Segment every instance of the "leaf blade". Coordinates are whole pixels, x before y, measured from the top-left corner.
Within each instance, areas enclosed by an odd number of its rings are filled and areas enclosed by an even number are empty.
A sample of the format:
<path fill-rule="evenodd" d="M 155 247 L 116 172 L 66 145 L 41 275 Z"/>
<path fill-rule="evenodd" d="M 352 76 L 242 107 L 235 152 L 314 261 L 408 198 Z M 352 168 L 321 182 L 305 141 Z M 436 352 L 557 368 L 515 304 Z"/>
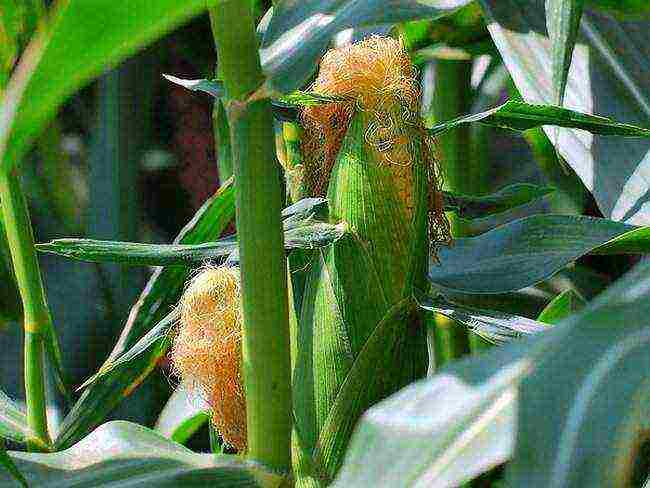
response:
<path fill-rule="evenodd" d="M 44 454 L 17 452 L 9 452 L 9 456 L 31 485 L 68 486 L 106 486 L 117 485 L 126 487 L 145 486 L 155 486 L 169 487 L 178 486 L 257 487 L 261 486 L 278 487 L 283 477 L 265 470 L 258 464 L 241 460 L 234 456 L 193 453 L 179 444 L 175 443 L 144 427 L 124 421 L 113 421 L 99 427 L 75 445 L 64 451 Z M 0 471 L 0 482 L 6 482 L 8 478 Z"/>
<path fill-rule="evenodd" d="M 301 87 L 315 70 L 318 60 L 325 50 L 334 34 L 351 27 L 361 27 L 379 24 L 388 24 L 421 18 L 437 18 L 448 15 L 470 2 L 466 0 L 401 0 L 392 4 L 390 9 L 386 9 L 384 2 L 377 0 L 362 2 L 347 0 L 309 0 L 300 2 L 291 1 L 279 3 L 276 7 L 265 31 L 260 51 L 263 69 L 268 79 L 267 83 L 271 92 L 287 93 Z"/>
<path fill-rule="evenodd" d="M 455 211 L 459 217 L 469 219 L 482 218 L 491 215 L 504 212 L 511 209 L 534 202 L 547 196 L 556 190 L 551 187 L 541 187 L 536 185 L 525 183 L 519 183 L 507 186 L 492 194 L 483 196 L 475 196 L 456 194 L 446 191 L 442 192 L 446 211 Z"/>
<path fill-rule="evenodd" d="M 203 399 L 185 386 L 181 384 L 175 389 L 158 418 L 156 422 L 155 430 L 164 436 L 172 440 L 181 444 L 185 443 L 202 425 L 209 421 L 209 407 Z"/>
<path fill-rule="evenodd" d="M 555 324 L 559 322 L 580 310 L 586 305 L 586 301 L 576 292 L 570 289 L 561 293 L 550 302 L 539 315 L 537 320 L 548 324 Z"/>
<path fill-rule="evenodd" d="M 647 95 L 647 81 L 650 71 L 650 40 L 647 20 L 620 20 L 586 8 L 582 17 L 580 33 L 574 52 L 565 95 L 565 106 L 583 112 L 606 114 L 614 119 L 634 124 L 646 124 L 650 114 L 650 100 Z M 628 140 L 624 145 L 617 141 L 572 130 L 558 129 L 556 138 L 554 129 L 544 128 L 560 154 L 574 170 L 595 199 L 604 216 L 612 219 L 641 224 L 647 222 L 650 209 L 646 196 L 650 187 L 644 176 L 650 163 L 650 146 L 646 140 Z M 520 93 L 528 103 L 550 103 L 552 82 L 549 69 L 551 62 L 551 46 L 544 20 L 544 4 L 542 0 L 479 0 L 489 23 L 488 29 Z"/>
<path fill-rule="evenodd" d="M 436 135 L 464 124 L 475 122 L 479 122 L 503 128 L 521 131 L 546 125 L 580 129 L 602 135 L 614 135 L 628 137 L 650 137 L 650 128 L 638 127 L 631 124 L 620 123 L 606 117 L 584 113 L 552 105 L 535 104 L 513 100 L 510 100 L 501 105 L 483 112 L 464 116 L 432 126 L 429 130 L 432 135 Z"/>
<path fill-rule="evenodd" d="M 574 46 L 577 38 L 584 0 L 546 0 L 546 23 L 552 45 L 552 78 L 553 88 L 552 103 L 559 106 L 563 106 L 564 95 Z"/>
<path fill-rule="evenodd" d="M 650 359 L 644 349 L 650 340 L 650 261 L 639 265 L 581 312 L 567 319 L 549 331 L 456 363 L 430 378 L 415 383 L 371 408 L 360 421 L 341 472 L 334 485 L 338 487 L 366 484 L 383 488 L 402 485 L 448 487 L 458 486 L 476 475 L 510 459 L 506 480 L 509 486 L 553 487 L 606 486 L 625 486 L 625 460 L 633 458 L 631 450 L 650 423 L 647 406 L 650 389 L 646 373 Z M 617 358 L 635 360 L 625 365 L 625 372 L 633 372 L 632 378 L 621 374 Z M 637 350 L 635 357 L 617 354 L 627 350 Z M 611 379 L 617 383 L 614 390 L 605 387 Z M 587 397 L 574 400 L 584 390 L 590 391 Z M 610 396 L 615 389 L 621 399 Z M 641 411 L 646 400 L 645 417 Z M 610 402 L 617 412 L 611 413 Z"/>
<path fill-rule="evenodd" d="M 431 266 L 429 270 L 430 281 L 441 288 L 467 293 L 505 293 L 527 287 L 548 278 L 568 264 L 583 255 L 603 249 L 607 252 L 647 252 L 649 234 L 645 232 L 634 233 L 615 244 L 607 245 L 612 240 L 634 230 L 646 229 L 608 220 L 581 216 L 551 215 L 537 215 L 515 221 L 473 238 L 458 238 L 451 248 L 442 248 L 439 253 L 440 264 Z"/>

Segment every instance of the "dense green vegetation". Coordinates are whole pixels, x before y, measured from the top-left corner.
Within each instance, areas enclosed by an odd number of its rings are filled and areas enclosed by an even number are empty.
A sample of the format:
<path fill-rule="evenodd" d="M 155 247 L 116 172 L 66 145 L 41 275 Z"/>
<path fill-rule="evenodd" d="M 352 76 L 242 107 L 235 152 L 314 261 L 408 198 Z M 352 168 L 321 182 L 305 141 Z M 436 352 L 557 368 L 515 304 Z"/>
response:
<path fill-rule="evenodd" d="M 0 486 L 222 486 L 643 487 L 650 481 L 650 260 L 650 178 L 650 12 L 644 1 L 522 0 L 303 0 L 67 1 L 3 0 L 0 9 L 0 333 L 8 338 L 23 325 L 22 354 L 8 348 L 0 381 L 23 375 L 20 389 L 0 389 Z M 196 385 L 181 384 L 169 393 L 170 356 L 183 290 L 205 264 L 237 267 L 241 282 L 241 377 L 246 393 L 246 449 L 238 453 L 211 421 L 211 402 Z M 90 309 L 81 321 L 66 325 L 67 308 Z M 204 162 L 183 174 L 172 160 Z M 137 209 L 144 199 L 158 209 L 145 215 Z"/>

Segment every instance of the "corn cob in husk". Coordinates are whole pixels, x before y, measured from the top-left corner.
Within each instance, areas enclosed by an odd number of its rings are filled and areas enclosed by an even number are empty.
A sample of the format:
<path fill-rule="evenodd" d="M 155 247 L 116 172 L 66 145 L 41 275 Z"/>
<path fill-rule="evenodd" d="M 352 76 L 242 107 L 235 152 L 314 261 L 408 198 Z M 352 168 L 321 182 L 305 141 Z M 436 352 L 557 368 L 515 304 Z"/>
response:
<path fill-rule="evenodd" d="M 347 96 L 351 101 L 304 109 L 303 184 L 311 196 L 327 194 L 332 216 L 347 223 L 351 233 L 323 250 L 290 256 L 295 316 L 292 338 L 293 388 L 295 424 L 293 442 L 294 470 L 297 486 L 324 486 L 333 479 L 341 463 L 350 436 L 358 418 L 369 406 L 427 373 L 426 333 L 413 294 L 414 287 L 423 287 L 430 245 L 447 240 L 448 229 L 438 198 L 439 183 L 431 146 L 418 116 L 419 96 L 414 69 L 398 41 L 375 37 L 361 43 L 327 53 L 313 89 L 322 94 Z"/>

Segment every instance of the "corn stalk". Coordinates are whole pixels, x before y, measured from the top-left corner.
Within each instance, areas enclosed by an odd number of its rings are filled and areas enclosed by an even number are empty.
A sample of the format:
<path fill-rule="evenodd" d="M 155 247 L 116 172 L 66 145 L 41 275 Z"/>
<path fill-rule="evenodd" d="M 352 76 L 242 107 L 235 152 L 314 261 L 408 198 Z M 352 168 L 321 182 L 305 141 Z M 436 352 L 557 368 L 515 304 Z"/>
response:
<path fill-rule="evenodd" d="M 248 97 L 262 84 L 263 78 L 258 55 L 253 12 L 249 3 L 236 0 L 225 0 L 211 11 L 213 32 L 217 44 L 219 68 L 227 93 L 224 103 L 229 122 L 232 147 L 232 159 L 237 193 L 236 202 L 238 235 L 242 278 L 243 338 L 243 372 L 246 395 L 248 457 L 280 470 L 288 470 L 290 466 L 291 405 L 289 338 L 286 263 L 285 259 L 280 214 L 282 195 L 279 171 L 274 158 L 274 138 L 270 100 L 247 101 Z"/>

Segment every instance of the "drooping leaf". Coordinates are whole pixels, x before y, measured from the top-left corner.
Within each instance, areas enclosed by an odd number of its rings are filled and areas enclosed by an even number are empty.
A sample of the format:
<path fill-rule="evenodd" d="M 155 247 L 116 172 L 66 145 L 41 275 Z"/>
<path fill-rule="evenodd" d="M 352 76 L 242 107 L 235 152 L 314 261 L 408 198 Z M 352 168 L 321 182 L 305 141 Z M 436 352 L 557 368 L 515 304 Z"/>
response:
<path fill-rule="evenodd" d="M 65 418 L 55 444 L 58 449 L 69 447 L 81 438 L 90 429 L 100 424 L 117 404 L 140 384 L 153 369 L 158 361 L 165 353 L 165 341 L 157 340 L 141 354 L 137 355 L 134 359 L 115 368 L 85 390 L 71 411 Z M 132 310 L 121 336 L 103 367 L 107 367 L 116 360 L 129 352 L 158 324 L 170 313 L 180 298 L 184 285 L 191 271 L 184 267 L 167 267 L 155 271 Z M 180 244 L 191 244 L 216 240 L 235 216 L 234 191 L 231 179 L 211 198 L 202 207 L 180 233 L 174 242 Z"/>
<path fill-rule="evenodd" d="M 463 124 L 474 122 L 479 122 L 503 128 L 521 131 L 546 125 L 575 128 L 584 130 L 601 135 L 650 138 L 650 128 L 640 127 L 629 124 L 620 123 L 610 118 L 580 112 L 552 105 L 535 104 L 512 100 L 510 100 L 501 105 L 483 112 L 459 117 L 450 121 L 439 123 L 430 128 L 430 134 L 437 135 Z"/>
<path fill-rule="evenodd" d="M 603 114 L 615 120 L 647 127 L 650 116 L 650 101 L 646 84 L 650 74 L 650 19 L 631 21 L 616 20 L 608 15 L 585 7 L 566 87 L 565 106 L 581 112 Z M 650 185 L 646 175 L 650 166 L 650 142 L 646 140 L 620 140 L 595 136 L 577 130 L 559 129 L 545 127 L 545 130 L 563 157 L 593 194 L 600 209 L 606 217 L 631 223 L 646 224 L 650 217 L 650 204 L 647 199 Z M 543 0 L 479 0 L 488 19 L 488 29 L 524 101 L 536 104 L 552 102 L 552 45 L 546 30 Z M 615 9 L 624 2 L 614 2 Z"/>
<path fill-rule="evenodd" d="M 145 266 L 176 266 L 197 267 L 208 261 L 221 259 L 237 254 L 237 241 L 234 235 L 215 242 L 200 244 L 152 244 L 86 239 L 58 239 L 45 244 L 36 245 L 39 251 L 60 255 L 67 258 L 90 262 L 109 262 Z M 333 224 L 324 222 L 310 221 L 297 225 L 285 230 L 284 239 L 285 249 L 314 249 L 328 245 L 342 237 L 346 231 L 345 224 Z"/>
<path fill-rule="evenodd" d="M 555 105 L 562 106 L 571 59 L 577 35 L 583 8 L 584 0 L 545 0 L 546 23 L 552 45 L 552 67 L 553 96 L 551 101 Z"/>
<path fill-rule="evenodd" d="M 423 18 L 435 19 L 453 13 L 459 8 L 470 3 L 470 0 L 399 0 L 391 3 L 389 8 L 383 1 L 373 0 L 361 2 L 349 0 L 288 0 L 277 4 L 265 30 L 260 52 L 263 69 L 267 77 L 268 88 L 273 92 L 288 93 L 302 87 L 308 79 L 315 71 L 319 60 L 334 34 L 346 29 L 364 27 L 379 24 L 388 24 Z"/>
<path fill-rule="evenodd" d="M 60 255 L 68 258 L 91 262 L 112 262 L 132 265 L 165 266 L 179 265 L 193 267 L 199 266 L 208 261 L 232 256 L 229 262 L 237 260 L 237 243 L 236 236 L 229 236 L 214 242 L 199 244 L 151 244 L 85 239 L 59 239 L 35 246 L 41 251 Z M 320 198 L 306 198 L 283 210 L 284 241 L 286 250 L 299 249 L 314 249 L 328 245 L 342 237 L 346 231 L 345 223 L 337 224 L 328 222 L 327 200 Z"/>
<path fill-rule="evenodd" d="M 198 429 L 209 421 L 209 407 L 203 398 L 182 384 L 175 389 L 157 420 L 155 430 L 165 437 L 182 444 L 186 442 Z"/>
<path fill-rule="evenodd" d="M 537 215 L 512 222 L 476 237 L 456 239 L 452 247 L 439 249 L 439 264 L 433 264 L 429 269 L 429 278 L 433 284 L 442 288 L 468 293 L 505 293 L 530 286 L 550 277 L 565 266 L 582 256 L 591 252 L 612 253 L 650 253 L 650 234 L 646 229 L 608 220 L 581 216 L 547 215 Z M 615 238 L 621 239 L 616 244 L 606 247 Z"/>
<path fill-rule="evenodd" d="M 474 308 L 454 303 L 440 295 L 433 297 L 419 297 L 418 300 L 421 307 L 426 310 L 440 314 L 466 327 L 471 331 L 490 343 L 499 344 L 504 344 L 528 335 L 548 330 L 548 326 L 542 322 L 504 312 Z"/>
<path fill-rule="evenodd" d="M 368 410 L 359 424 L 348 451 L 345 463 L 334 486 L 374 486 L 455 487 L 510 459 L 507 486 L 545 487 L 626 486 L 634 448 L 650 423 L 647 399 L 650 393 L 647 372 L 650 367 L 647 349 L 650 338 L 650 262 L 644 262 L 581 311 L 547 331 L 454 364 L 428 379 L 416 383 Z"/>
<path fill-rule="evenodd" d="M 540 314 L 537 319 L 540 322 L 551 324 L 556 324 L 573 314 L 582 309 L 586 304 L 585 300 L 573 290 L 569 289 L 561 293 L 548 304 Z"/>
<path fill-rule="evenodd" d="M 454 363 L 429 379 L 416 382 L 368 410 L 358 425 L 348 450 L 344 464 L 333 487 L 340 488 L 351 486 L 371 486 L 379 488 L 398 486 L 454 488 L 477 475 L 507 461 L 513 452 L 516 429 L 517 388 L 520 381 L 531 370 L 537 349 L 525 341 L 504 346 L 471 359 Z"/>
<path fill-rule="evenodd" d="M 28 485 L 25 479 L 6 452 L 2 439 L 0 439 L 0 465 L 19 483 L 24 487 L 27 488 Z"/>
<path fill-rule="evenodd" d="M 533 488 L 576 488 L 586 486 L 613 487 L 631 486 L 631 469 L 640 444 L 650 428 L 650 384 L 647 373 L 650 369 L 650 357 L 647 353 L 650 340 L 650 264 L 646 262 L 638 266 L 597 299 L 593 305 L 559 325 L 565 332 L 563 339 L 538 358 L 536 366 L 521 384 L 516 445 L 507 472 L 508 486 L 525 486 Z"/>
<path fill-rule="evenodd" d="M 195 453 L 149 429 L 129 422 L 115 421 L 102 425 L 72 447 L 60 452 L 41 454 L 10 451 L 9 456 L 28 481 L 30 486 L 45 486 L 142 487 L 146 486 L 169 487 L 246 487 L 277 488 L 282 481 L 282 477 L 264 469 L 261 465 L 233 456 Z M 11 482 L 7 473 L 0 471 L 0 484 Z"/>
<path fill-rule="evenodd" d="M 80 0 L 59 3 L 46 31 L 34 39 L 21 61 L 0 105 L 0 164 L 5 171 L 21 159 L 31 144 L 66 98 L 104 70 L 158 38 L 179 24 L 198 14 L 215 1 L 193 0 L 178 2 L 173 0 L 116 2 L 109 0 L 100 0 L 90 3 Z"/>
<path fill-rule="evenodd" d="M 552 187 L 541 187 L 536 185 L 525 183 L 517 183 L 503 188 L 493 194 L 482 196 L 472 196 L 452 193 L 444 190 L 443 195 L 445 211 L 455 211 L 459 217 L 467 219 L 481 218 L 506 211 L 519 206 L 525 205 L 549 195 L 555 191 Z"/>

